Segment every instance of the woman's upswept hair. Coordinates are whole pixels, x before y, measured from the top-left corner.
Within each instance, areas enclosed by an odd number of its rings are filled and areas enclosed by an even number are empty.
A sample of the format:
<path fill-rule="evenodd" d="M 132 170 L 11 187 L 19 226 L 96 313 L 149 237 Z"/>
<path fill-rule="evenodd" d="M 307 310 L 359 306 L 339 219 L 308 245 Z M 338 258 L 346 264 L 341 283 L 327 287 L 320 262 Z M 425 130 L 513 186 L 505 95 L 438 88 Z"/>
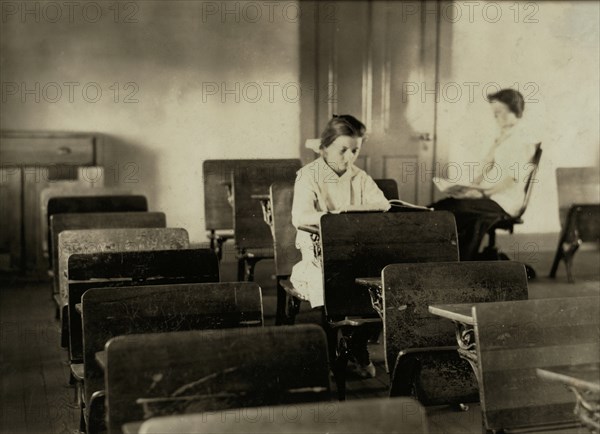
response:
<path fill-rule="evenodd" d="M 335 115 L 335 113 L 330 121 L 329 121 L 321 135 L 321 141 L 320 148 L 324 149 L 328 147 L 340 136 L 363 137 L 366 132 L 366 126 L 352 115 Z"/>
<path fill-rule="evenodd" d="M 504 103 L 509 109 L 517 118 L 521 118 L 523 114 L 524 110 L 524 99 L 522 95 L 519 91 L 512 89 L 503 89 L 495 93 L 488 95 L 488 102 L 497 101 Z"/>

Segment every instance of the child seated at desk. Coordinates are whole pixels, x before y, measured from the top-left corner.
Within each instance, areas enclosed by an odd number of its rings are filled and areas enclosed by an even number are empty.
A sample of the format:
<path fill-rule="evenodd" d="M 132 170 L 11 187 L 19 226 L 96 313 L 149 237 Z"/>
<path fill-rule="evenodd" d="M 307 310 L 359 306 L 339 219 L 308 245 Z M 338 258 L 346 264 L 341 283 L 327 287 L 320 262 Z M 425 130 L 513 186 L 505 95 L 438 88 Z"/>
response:
<path fill-rule="evenodd" d="M 294 189 L 294 196 L 292 210 L 292 223 L 297 228 L 303 225 L 319 225 L 321 215 L 328 213 L 335 213 L 365 209 L 386 211 L 391 207 L 387 199 L 371 177 L 354 165 L 356 159 L 365 140 L 366 126 L 351 115 L 334 115 L 325 128 L 321 136 L 319 149 L 321 156 L 298 171 Z M 323 274 L 319 258 L 315 257 L 312 240 L 309 233 L 298 230 L 296 241 L 296 246 L 301 252 L 303 260 L 294 266 L 290 279 L 296 290 L 305 296 L 313 308 L 324 305 Z M 358 365 L 357 373 L 364 377 L 375 377 L 375 369 L 370 360 L 366 346 L 368 336 L 366 331 L 356 331 L 352 340 L 357 345 L 351 349 Z"/>

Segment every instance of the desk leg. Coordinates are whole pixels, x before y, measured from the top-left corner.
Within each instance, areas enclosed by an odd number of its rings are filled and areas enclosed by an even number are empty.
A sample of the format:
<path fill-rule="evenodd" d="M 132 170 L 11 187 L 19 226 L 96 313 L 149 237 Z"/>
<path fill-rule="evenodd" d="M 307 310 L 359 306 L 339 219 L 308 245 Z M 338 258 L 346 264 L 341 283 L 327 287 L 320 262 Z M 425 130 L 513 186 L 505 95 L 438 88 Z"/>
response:
<path fill-rule="evenodd" d="M 276 319 L 276 325 L 282 325 L 286 324 L 286 314 L 285 316 L 287 298 L 285 289 L 281 286 L 281 282 L 282 278 L 279 276 L 277 276 L 277 296 Z"/>
<path fill-rule="evenodd" d="M 254 280 L 254 273 L 257 262 L 261 259 L 252 258 L 248 258 L 250 259 L 247 259 L 247 266 L 245 280 L 249 282 L 253 282 Z"/>
<path fill-rule="evenodd" d="M 209 238 L 210 242 L 210 249 L 213 251 L 215 251 L 215 230 L 210 230 Z"/>
<path fill-rule="evenodd" d="M 239 281 L 243 281 L 245 280 L 246 270 L 246 261 L 244 257 L 243 258 L 243 253 L 242 253 L 238 255 L 237 266 L 237 280 Z"/>
<path fill-rule="evenodd" d="M 457 322 L 456 323 L 456 337 L 459 348 L 458 349 L 459 356 L 470 364 L 473 370 L 479 386 L 481 389 L 481 380 L 479 377 L 478 363 L 474 330 L 473 326 Z"/>
<path fill-rule="evenodd" d="M 238 272 L 237 270 L 238 277 L 238 281 L 245 281 L 250 282 L 254 281 L 254 271 L 257 263 L 262 258 L 257 258 L 245 256 L 243 253 L 238 256 Z"/>
<path fill-rule="evenodd" d="M 339 328 L 330 328 L 327 333 L 329 350 L 330 366 L 334 375 L 339 401 L 345 401 L 346 397 L 346 372 L 350 355 L 349 348 L 349 343 Z"/>
<path fill-rule="evenodd" d="M 223 244 L 227 240 L 221 237 L 217 237 L 216 240 L 217 245 L 216 246 L 214 250 L 218 258 L 218 261 L 221 262 L 223 254 Z"/>

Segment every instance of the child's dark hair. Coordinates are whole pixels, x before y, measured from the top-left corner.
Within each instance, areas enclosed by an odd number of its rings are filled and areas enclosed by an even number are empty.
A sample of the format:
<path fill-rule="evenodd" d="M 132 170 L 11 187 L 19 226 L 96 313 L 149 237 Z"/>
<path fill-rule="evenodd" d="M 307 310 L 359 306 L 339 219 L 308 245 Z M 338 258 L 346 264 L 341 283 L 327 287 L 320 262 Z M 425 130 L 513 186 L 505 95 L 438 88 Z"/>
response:
<path fill-rule="evenodd" d="M 524 99 L 521 93 L 513 89 L 503 89 L 495 93 L 488 95 L 488 100 L 491 104 L 492 101 L 497 101 L 501 102 L 507 106 L 512 113 L 514 113 L 517 118 L 521 118 L 523 114 L 524 110 Z"/>
<path fill-rule="evenodd" d="M 329 121 L 321 135 L 321 141 L 320 148 L 323 149 L 329 147 L 339 136 L 363 137 L 366 132 L 366 126 L 352 115 L 335 115 L 335 113 L 330 121 Z"/>

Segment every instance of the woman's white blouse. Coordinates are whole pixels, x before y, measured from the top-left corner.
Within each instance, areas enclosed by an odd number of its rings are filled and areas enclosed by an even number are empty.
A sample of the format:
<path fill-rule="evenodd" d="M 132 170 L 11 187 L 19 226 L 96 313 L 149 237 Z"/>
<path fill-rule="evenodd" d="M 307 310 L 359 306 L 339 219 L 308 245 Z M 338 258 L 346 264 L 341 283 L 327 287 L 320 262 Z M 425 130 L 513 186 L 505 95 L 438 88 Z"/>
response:
<path fill-rule="evenodd" d="M 511 216 L 517 216 L 524 202 L 526 181 L 533 169 L 532 159 L 535 153 L 535 146 L 538 142 L 520 123 L 506 131 L 497 139 L 493 151 L 492 163 L 483 169 L 489 169 L 484 172 L 484 183 L 491 184 L 503 182 L 507 178 L 512 179 L 503 190 L 489 196 L 496 202 Z"/>

